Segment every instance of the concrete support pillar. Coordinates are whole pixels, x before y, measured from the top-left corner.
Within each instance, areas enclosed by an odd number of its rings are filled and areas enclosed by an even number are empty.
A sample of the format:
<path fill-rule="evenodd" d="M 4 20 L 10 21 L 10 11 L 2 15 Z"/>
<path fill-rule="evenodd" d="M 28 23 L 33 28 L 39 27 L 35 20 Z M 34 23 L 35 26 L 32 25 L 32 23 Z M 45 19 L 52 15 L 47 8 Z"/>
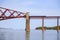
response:
<path fill-rule="evenodd" d="M 26 31 L 28 31 L 29 33 L 30 29 L 30 23 L 29 12 L 27 12 L 26 15 Z"/>
<path fill-rule="evenodd" d="M 59 40 L 59 18 L 57 16 L 57 28 L 56 26 L 57 30 L 57 40 Z"/>
<path fill-rule="evenodd" d="M 44 31 L 44 17 L 42 17 L 42 31 Z"/>
<path fill-rule="evenodd" d="M 44 40 L 44 17 L 42 17 L 42 40 Z"/>
<path fill-rule="evenodd" d="M 57 18 L 57 30 L 59 30 L 59 18 Z"/>

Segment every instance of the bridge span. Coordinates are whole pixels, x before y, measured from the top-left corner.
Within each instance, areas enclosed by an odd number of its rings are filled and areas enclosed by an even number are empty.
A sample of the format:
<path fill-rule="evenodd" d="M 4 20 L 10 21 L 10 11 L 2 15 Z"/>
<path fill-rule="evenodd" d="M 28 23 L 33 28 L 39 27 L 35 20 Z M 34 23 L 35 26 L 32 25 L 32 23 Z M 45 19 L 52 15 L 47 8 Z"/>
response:
<path fill-rule="evenodd" d="M 42 19 L 42 31 L 44 31 L 44 19 L 57 19 L 57 30 L 59 30 L 59 20 L 60 16 L 29 16 L 29 12 L 24 13 L 19 11 L 9 9 L 1 7 L 0 8 L 0 21 L 9 19 L 16 18 L 26 18 L 26 31 L 30 31 L 30 19 Z"/>

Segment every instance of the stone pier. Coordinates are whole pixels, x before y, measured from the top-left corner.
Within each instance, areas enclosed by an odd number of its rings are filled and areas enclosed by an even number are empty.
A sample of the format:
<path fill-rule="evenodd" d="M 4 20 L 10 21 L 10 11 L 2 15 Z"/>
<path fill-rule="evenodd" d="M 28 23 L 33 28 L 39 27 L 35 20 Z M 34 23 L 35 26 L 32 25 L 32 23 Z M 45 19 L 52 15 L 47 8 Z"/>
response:
<path fill-rule="evenodd" d="M 26 31 L 29 32 L 30 30 L 30 23 L 29 12 L 27 12 L 26 15 Z"/>
<path fill-rule="evenodd" d="M 44 17 L 42 17 L 42 31 L 44 31 Z"/>

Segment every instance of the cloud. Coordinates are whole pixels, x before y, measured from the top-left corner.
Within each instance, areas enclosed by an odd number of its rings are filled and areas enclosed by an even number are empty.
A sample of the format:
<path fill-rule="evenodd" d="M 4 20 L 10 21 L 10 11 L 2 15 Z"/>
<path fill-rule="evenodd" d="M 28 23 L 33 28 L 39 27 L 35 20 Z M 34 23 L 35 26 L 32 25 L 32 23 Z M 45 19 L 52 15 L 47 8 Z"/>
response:
<path fill-rule="evenodd" d="M 48 16 L 60 16 L 60 9 L 31 9 L 30 11 L 30 15 L 36 15 L 43 16 L 41 15 Z"/>
<path fill-rule="evenodd" d="M 57 0 L 55 0 L 55 1 L 53 0 L 53 1 L 51 0 L 51 1 L 48 1 L 46 3 L 43 3 L 43 6 L 41 5 L 40 6 L 39 5 L 37 5 L 39 2 L 40 4 L 43 2 L 42 0 L 41 3 L 40 3 L 40 1 L 38 2 L 38 1 L 20 1 L 20 0 L 15 0 L 16 1 L 8 0 L 8 1 L 7 0 L 4 3 L 2 3 L 2 5 L 0 5 L 0 6 L 2 6 L 2 7 L 10 8 L 10 9 L 18 10 L 23 12 L 27 12 L 27 11 L 30 12 L 30 15 L 59 15 L 60 14 L 60 11 L 59 11 L 60 9 L 55 9 L 56 7 L 54 9 L 48 9 L 47 7 L 48 7 L 49 4 L 50 4 L 50 6 L 52 6 L 53 2 L 54 1 L 55 4 Z M 48 2 L 51 2 L 52 1 L 52 4 L 49 3 Z M 52 8 L 55 7 L 53 6 Z M 38 8 L 37 6 L 39 6 Z M 44 9 L 46 7 L 46 9 Z M 11 1 L 12 1 L 12 2 Z M 45 2 L 45 1 L 44 2 Z M 48 4 L 47 3 L 48 3 Z M 36 5 L 35 5 L 36 4 Z M 45 4 L 45 5 L 44 4 Z M 56 4 L 57 5 L 57 4 Z M 33 5 L 33 6 L 32 5 Z M 35 5 L 35 6 L 34 6 Z M 41 7 L 40 6 L 41 6 Z M 50 8 L 50 7 L 49 7 Z M 57 7 L 58 8 L 58 7 Z"/>
<path fill-rule="evenodd" d="M 22 5 L 30 5 L 35 4 L 31 1 L 25 1 L 20 4 Z"/>
<path fill-rule="evenodd" d="M 10 0 L 5 0 L 7 1 L 3 1 L 5 2 L 0 4 L 3 4 L 1 5 L 0 6 L 3 7 L 16 10 L 22 10 L 22 11 L 26 10 L 31 7 L 32 4 L 33 6 L 34 2 L 32 1 L 25 1 L 21 0 L 23 1 L 19 0 L 14 0 L 16 1 Z"/>

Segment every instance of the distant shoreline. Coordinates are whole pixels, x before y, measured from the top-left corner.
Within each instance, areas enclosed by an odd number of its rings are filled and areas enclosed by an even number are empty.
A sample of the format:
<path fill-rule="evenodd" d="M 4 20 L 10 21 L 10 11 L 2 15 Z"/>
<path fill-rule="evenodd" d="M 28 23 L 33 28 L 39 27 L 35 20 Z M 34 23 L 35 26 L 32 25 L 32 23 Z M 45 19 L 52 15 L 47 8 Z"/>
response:
<path fill-rule="evenodd" d="M 54 27 L 44 27 L 45 30 L 57 30 L 57 26 L 52 26 Z M 41 25 L 40 27 L 37 27 L 34 29 L 38 30 L 42 30 L 42 29 Z M 59 29 L 60 31 L 60 27 L 59 25 Z"/>

